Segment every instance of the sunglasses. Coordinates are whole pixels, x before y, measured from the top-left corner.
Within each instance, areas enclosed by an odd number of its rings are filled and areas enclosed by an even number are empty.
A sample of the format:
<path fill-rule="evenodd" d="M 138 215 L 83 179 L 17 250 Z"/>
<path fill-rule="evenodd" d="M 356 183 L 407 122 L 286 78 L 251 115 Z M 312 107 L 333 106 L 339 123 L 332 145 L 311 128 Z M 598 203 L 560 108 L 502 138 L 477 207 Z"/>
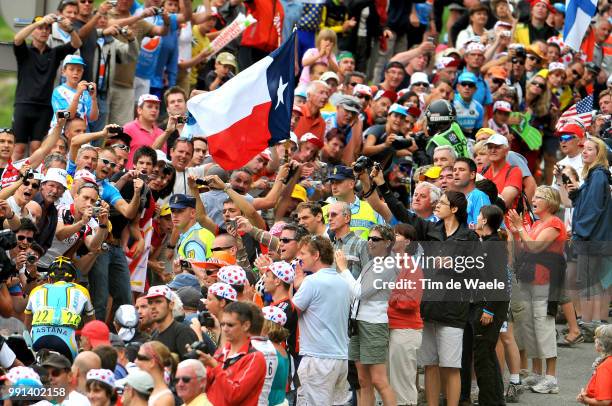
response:
<path fill-rule="evenodd" d="M 137 354 L 136 356 L 137 360 L 142 361 L 150 361 L 151 359 L 152 358 L 148 356 L 143 354 Z"/>
<path fill-rule="evenodd" d="M 573 71 L 571 71 L 573 75 L 573 76 L 577 77 L 581 77 L 583 75 L 574 69 L 571 70 Z"/>
<path fill-rule="evenodd" d="M 286 238 L 279 238 L 279 241 L 286 244 L 287 243 L 294 241 L 296 241 L 296 239 L 292 238 L 288 238 L 284 237 Z"/>
<path fill-rule="evenodd" d="M 576 138 L 576 136 L 574 135 L 569 134 L 565 134 L 560 136 L 560 141 L 563 142 L 567 142 L 572 140 Z"/>
<path fill-rule="evenodd" d="M 474 88 L 476 87 L 476 84 L 471 82 L 461 82 L 460 85 L 465 87 Z"/>
<path fill-rule="evenodd" d="M 14 133 L 12 129 L 13 128 L 0 128 L 0 133 L 3 133 L 14 134 Z"/>
<path fill-rule="evenodd" d="M 55 369 L 51 369 L 49 373 L 52 377 L 56 378 L 67 372 L 67 370 L 63 369 L 57 369 L 53 368 Z"/>
<path fill-rule="evenodd" d="M 89 4 L 93 4 L 94 2 L 94 0 L 80 0 L 78 1 L 82 4 L 88 3 Z"/>
<path fill-rule="evenodd" d="M 536 82 L 538 83 L 534 82 L 531 84 L 537 87 L 538 87 L 543 90 L 546 89 L 546 84 L 544 83 Z"/>
<path fill-rule="evenodd" d="M 418 82 L 416 83 L 415 83 L 411 86 L 427 87 L 429 86 L 429 83 L 422 82 Z"/>
<path fill-rule="evenodd" d="M 380 237 L 373 236 L 369 236 L 368 239 L 368 241 L 377 242 L 384 241 L 384 238 Z"/>
<path fill-rule="evenodd" d="M 353 87 L 354 87 L 358 84 L 360 83 L 357 82 L 351 82 L 349 85 Z"/>
<path fill-rule="evenodd" d="M 110 166 L 111 169 L 113 169 L 118 165 L 114 162 L 112 162 L 104 158 L 99 158 L 105 166 Z"/>
<path fill-rule="evenodd" d="M 529 59 L 537 62 L 537 63 L 541 62 L 541 59 L 535 56 L 531 55 L 527 55 L 527 59 Z"/>
<path fill-rule="evenodd" d="M 188 376 L 178 377 L 179 376 L 175 377 L 174 382 L 176 384 L 180 382 L 181 381 L 184 383 L 188 384 L 192 379 L 193 378 Z"/>
<path fill-rule="evenodd" d="M 364 94 L 357 94 L 356 97 L 360 99 L 364 99 L 369 101 L 372 98 L 368 95 Z"/>
<path fill-rule="evenodd" d="M 492 78 L 492 82 L 497 85 L 498 85 L 502 86 L 501 85 L 505 84 L 506 81 L 503 79 L 494 78 L 493 80 Z"/>
<path fill-rule="evenodd" d="M 205 272 L 207 276 L 212 276 L 217 274 L 219 272 L 216 270 L 206 270 Z"/>
<path fill-rule="evenodd" d="M 216 252 L 229 250 L 230 249 L 234 247 L 230 246 L 227 246 L 229 247 L 219 247 L 211 248 L 211 252 Z"/>
<path fill-rule="evenodd" d="M 23 183 L 24 186 L 30 186 L 34 189 L 39 189 L 40 187 L 40 183 L 38 182 L 31 182 L 27 180 L 26 179 Z"/>
<path fill-rule="evenodd" d="M 35 240 L 34 239 L 33 237 L 27 237 L 23 235 L 17 235 L 17 240 L 20 241 L 27 240 L 27 242 L 31 243 Z"/>
<path fill-rule="evenodd" d="M 111 148 L 118 148 L 126 152 L 130 152 L 130 147 L 124 144 L 115 144 L 111 145 Z"/>

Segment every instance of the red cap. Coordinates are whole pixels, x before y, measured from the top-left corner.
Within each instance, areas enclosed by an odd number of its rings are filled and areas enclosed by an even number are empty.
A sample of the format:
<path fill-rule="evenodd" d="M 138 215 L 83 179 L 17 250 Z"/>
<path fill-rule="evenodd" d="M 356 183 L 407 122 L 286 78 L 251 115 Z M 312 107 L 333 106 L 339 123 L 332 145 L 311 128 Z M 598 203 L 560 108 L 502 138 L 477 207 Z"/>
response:
<path fill-rule="evenodd" d="M 393 104 L 397 99 L 397 93 L 393 91 L 387 90 L 380 90 L 375 94 L 374 99 L 376 101 L 383 97 L 389 98 Z"/>
<path fill-rule="evenodd" d="M 573 134 L 582 139 L 585 137 L 585 130 L 584 126 L 579 123 L 575 121 L 569 121 L 562 124 L 556 132 L 558 136 L 565 134 Z"/>
<path fill-rule="evenodd" d="M 97 347 L 101 345 L 111 345 L 110 340 L 110 332 L 108 326 L 103 322 L 98 320 L 94 320 L 85 324 L 83 328 L 80 332 L 80 335 L 87 337 L 93 348 Z"/>

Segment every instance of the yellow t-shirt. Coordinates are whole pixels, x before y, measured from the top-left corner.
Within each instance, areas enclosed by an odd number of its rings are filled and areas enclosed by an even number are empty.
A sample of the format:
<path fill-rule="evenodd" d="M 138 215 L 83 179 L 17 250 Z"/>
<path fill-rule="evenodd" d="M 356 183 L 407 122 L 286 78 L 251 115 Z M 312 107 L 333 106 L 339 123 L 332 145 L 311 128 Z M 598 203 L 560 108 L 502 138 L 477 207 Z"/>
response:
<path fill-rule="evenodd" d="M 210 40 L 206 36 L 200 32 L 199 26 L 195 25 L 192 29 L 193 42 L 192 49 L 192 58 L 198 55 L 210 45 Z M 192 66 L 190 76 L 190 83 L 193 87 L 197 84 L 198 70 L 202 64 Z"/>

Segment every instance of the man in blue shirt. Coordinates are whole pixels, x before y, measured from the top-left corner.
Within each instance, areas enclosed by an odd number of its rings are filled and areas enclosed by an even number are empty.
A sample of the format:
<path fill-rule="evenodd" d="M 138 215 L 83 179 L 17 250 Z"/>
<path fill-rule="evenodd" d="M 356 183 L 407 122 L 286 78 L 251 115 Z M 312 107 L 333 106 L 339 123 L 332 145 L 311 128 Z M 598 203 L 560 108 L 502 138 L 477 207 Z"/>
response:
<path fill-rule="evenodd" d="M 483 192 L 475 187 L 475 182 L 477 170 L 477 165 L 471 158 L 458 157 L 453 167 L 454 183 L 454 189 L 466 195 L 467 201 L 467 207 L 468 217 L 467 221 L 470 228 L 474 228 L 477 223 L 477 219 L 482 206 L 491 204 L 489 197 Z"/>
<path fill-rule="evenodd" d="M 348 286 L 343 279 L 332 267 L 334 260 L 334 252 L 330 240 L 321 236 L 308 236 L 301 240 L 298 257 L 302 263 L 301 269 L 297 271 L 294 283 L 299 289 L 293 299 L 294 306 L 298 309 L 300 338 L 300 354 L 302 358 L 297 371 L 301 384 L 297 393 L 298 403 L 321 405 L 343 404 L 345 399 L 341 398 L 347 393 L 348 351 L 348 323 L 351 294 Z M 313 274 L 305 277 L 303 271 L 309 271 Z"/>
<path fill-rule="evenodd" d="M 468 137 L 473 138 L 476 131 L 482 127 L 484 118 L 484 110 L 482 104 L 474 99 L 474 95 L 476 91 L 477 83 L 477 77 L 472 73 L 468 72 L 464 72 L 458 77 L 457 90 L 453 102 L 456 112 L 456 120 L 464 134 Z"/>
<path fill-rule="evenodd" d="M 485 61 L 484 50 L 485 52 L 485 47 L 481 43 L 475 42 L 471 42 L 467 44 L 464 57 L 466 65 L 462 73 L 465 72 L 469 72 L 475 75 L 476 79 L 476 91 L 473 96 L 474 100 L 478 101 L 483 106 L 489 105 L 493 103 L 493 99 L 488 85 L 480 71 Z"/>

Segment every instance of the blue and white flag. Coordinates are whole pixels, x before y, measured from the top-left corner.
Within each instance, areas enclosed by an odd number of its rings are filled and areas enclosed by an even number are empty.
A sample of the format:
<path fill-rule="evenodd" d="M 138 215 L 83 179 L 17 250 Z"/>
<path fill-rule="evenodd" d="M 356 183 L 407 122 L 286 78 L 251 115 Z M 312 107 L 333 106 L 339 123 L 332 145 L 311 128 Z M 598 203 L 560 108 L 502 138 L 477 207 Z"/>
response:
<path fill-rule="evenodd" d="M 566 7 L 565 22 L 563 32 L 563 37 L 565 44 L 569 46 L 576 51 L 580 50 L 581 45 L 585 34 L 590 24 L 591 20 L 596 13 L 597 7 L 597 0 L 566 0 Z"/>

